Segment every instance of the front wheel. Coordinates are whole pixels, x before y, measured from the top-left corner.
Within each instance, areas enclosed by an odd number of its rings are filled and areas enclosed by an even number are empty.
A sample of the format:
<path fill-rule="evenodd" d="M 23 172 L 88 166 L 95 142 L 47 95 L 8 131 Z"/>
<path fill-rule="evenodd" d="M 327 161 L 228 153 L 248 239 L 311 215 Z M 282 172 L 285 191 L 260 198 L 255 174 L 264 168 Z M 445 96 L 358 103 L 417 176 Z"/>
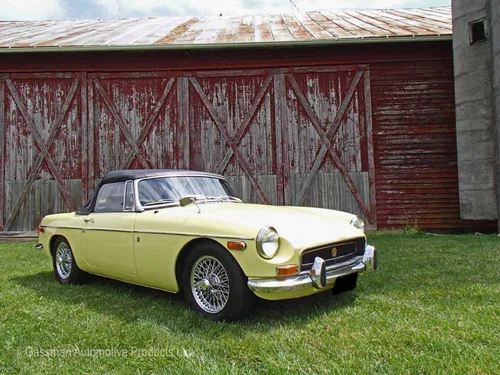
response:
<path fill-rule="evenodd" d="M 193 249 L 186 260 L 183 276 L 183 288 L 187 301 L 194 310 L 213 320 L 235 320 L 249 312 L 253 304 L 254 296 L 247 286 L 247 279 L 238 264 L 226 250 L 214 244 L 201 244 Z"/>
<path fill-rule="evenodd" d="M 75 262 L 72 250 L 68 242 L 65 238 L 59 237 L 55 242 L 53 246 L 53 265 L 56 278 L 61 284 L 79 284 L 83 282 L 85 278 L 85 272 L 80 269 Z"/>

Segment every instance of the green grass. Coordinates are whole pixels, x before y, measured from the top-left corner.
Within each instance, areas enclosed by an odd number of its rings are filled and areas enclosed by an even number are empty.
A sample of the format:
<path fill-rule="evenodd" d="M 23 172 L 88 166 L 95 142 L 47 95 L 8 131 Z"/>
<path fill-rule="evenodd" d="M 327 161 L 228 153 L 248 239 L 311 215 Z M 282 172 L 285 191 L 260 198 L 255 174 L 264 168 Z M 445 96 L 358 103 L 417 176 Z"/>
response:
<path fill-rule="evenodd" d="M 436 236 L 420 235 L 373 235 L 370 240 L 380 251 L 380 270 L 360 277 L 356 291 L 335 297 L 328 292 L 302 300 L 277 302 L 259 302 L 250 318 L 234 323 L 213 323 L 192 312 L 181 297 L 96 277 L 83 286 L 62 286 L 55 281 L 49 261 L 29 243 L 0 243 L 0 373 L 5 374 L 200 374 L 305 373 L 332 374 L 500 374 L 500 238 L 495 236 Z"/>

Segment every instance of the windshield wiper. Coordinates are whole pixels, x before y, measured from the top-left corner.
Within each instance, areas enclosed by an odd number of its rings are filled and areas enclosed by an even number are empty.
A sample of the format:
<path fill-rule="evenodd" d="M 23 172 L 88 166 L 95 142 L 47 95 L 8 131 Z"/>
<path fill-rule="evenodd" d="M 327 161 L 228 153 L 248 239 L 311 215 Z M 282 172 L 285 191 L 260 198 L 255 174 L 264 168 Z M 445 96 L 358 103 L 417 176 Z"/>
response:
<path fill-rule="evenodd" d="M 145 207 L 148 206 L 162 204 L 174 203 L 174 200 L 170 199 L 160 199 L 162 200 L 151 202 L 149 202 L 142 205 L 143 206 Z"/>
<path fill-rule="evenodd" d="M 212 196 L 206 196 L 201 199 L 202 200 L 217 201 L 221 201 L 242 202 L 242 200 L 236 197 L 230 196 L 216 196 L 218 197 Z"/>
<path fill-rule="evenodd" d="M 241 203 L 244 202 L 241 199 L 233 196 L 220 196 L 219 198 L 224 201 L 229 201 Z"/>

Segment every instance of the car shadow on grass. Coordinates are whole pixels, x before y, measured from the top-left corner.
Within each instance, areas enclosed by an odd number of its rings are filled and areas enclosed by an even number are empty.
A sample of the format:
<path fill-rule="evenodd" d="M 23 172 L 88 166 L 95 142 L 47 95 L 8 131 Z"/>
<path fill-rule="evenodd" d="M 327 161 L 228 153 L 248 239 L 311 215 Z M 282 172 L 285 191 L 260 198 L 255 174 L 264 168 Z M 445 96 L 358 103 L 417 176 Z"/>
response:
<path fill-rule="evenodd" d="M 12 278 L 11 281 L 34 292 L 40 296 L 67 305 L 73 305 L 79 308 L 83 307 L 105 315 L 115 316 L 124 321 L 129 322 L 144 320 L 172 329 L 183 331 L 198 325 L 217 324 L 192 311 L 187 304 L 182 293 L 175 294 L 92 275 L 89 275 L 86 283 L 82 285 L 62 285 L 57 282 L 51 272 L 40 272 L 35 274 Z M 329 290 L 322 293 L 294 300 L 270 301 L 257 299 L 254 309 L 250 315 L 238 321 L 230 323 L 240 327 L 244 330 L 256 331 L 269 329 L 269 323 L 278 323 L 301 327 L 309 321 L 326 314 L 335 314 L 353 304 L 356 298 L 356 291 L 333 296 Z"/>

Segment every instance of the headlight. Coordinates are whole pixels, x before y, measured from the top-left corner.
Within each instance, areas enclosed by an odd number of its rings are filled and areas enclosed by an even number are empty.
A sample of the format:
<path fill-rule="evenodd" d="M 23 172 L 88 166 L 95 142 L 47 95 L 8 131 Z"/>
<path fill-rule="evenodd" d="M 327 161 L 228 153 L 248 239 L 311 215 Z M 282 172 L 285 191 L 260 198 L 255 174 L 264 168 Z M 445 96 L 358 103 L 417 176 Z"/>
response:
<path fill-rule="evenodd" d="M 257 235 L 256 240 L 257 249 L 260 255 L 264 258 L 269 259 L 275 256 L 278 250 L 279 246 L 279 237 L 277 231 L 273 227 L 267 226 L 259 231 Z"/>
<path fill-rule="evenodd" d="M 350 223 L 352 225 L 358 229 L 363 230 L 364 228 L 364 222 L 359 217 L 355 216 L 356 217 L 353 217 Z"/>

